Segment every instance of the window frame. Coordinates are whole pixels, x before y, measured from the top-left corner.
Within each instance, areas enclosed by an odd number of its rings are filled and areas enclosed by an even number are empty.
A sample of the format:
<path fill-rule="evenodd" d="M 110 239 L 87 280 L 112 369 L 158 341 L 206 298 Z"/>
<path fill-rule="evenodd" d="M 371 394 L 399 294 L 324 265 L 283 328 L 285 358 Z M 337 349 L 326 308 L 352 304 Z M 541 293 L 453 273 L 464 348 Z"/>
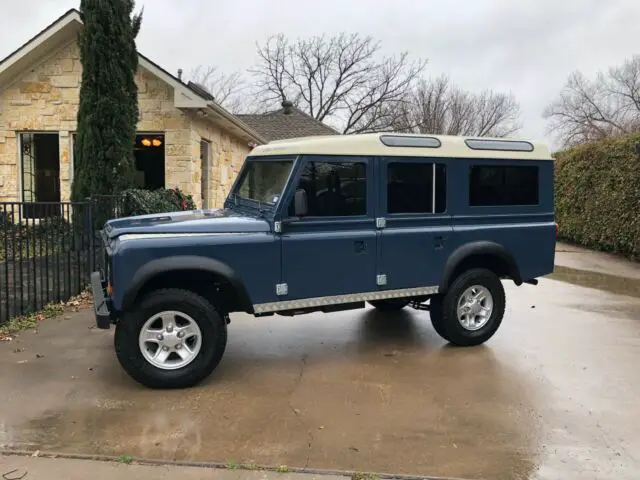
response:
<path fill-rule="evenodd" d="M 290 185 L 297 172 L 300 157 L 297 155 L 289 155 L 251 156 L 247 156 L 239 172 L 236 174 L 224 203 L 224 208 L 231 208 L 237 205 L 238 206 L 253 209 L 263 208 L 271 214 L 278 211 L 284 203 L 287 196 Z M 284 160 L 293 162 L 282 192 L 276 204 L 262 203 L 256 200 L 238 196 L 233 199 L 233 195 L 240 184 L 242 179 L 243 173 L 248 167 L 249 162 L 256 161 L 273 162 L 282 161 Z"/>
<path fill-rule="evenodd" d="M 380 179 L 379 184 L 379 210 L 382 216 L 390 218 L 414 217 L 419 218 L 425 217 L 432 218 L 446 216 L 450 215 L 449 210 L 450 206 L 449 193 L 450 166 L 446 158 L 440 157 L 426 157 L 389 156 L 381 158 L 379 174 Z M 390 213 L 388 207 L 389 198 L 388 197 L 388 175 L 389 165 L 395 163 L 431 164 L 432 169 L 432 212 L 404 212 Z M 441 212 L 435 212 L 436 204 L 436 189 L 437 183 L 436 166 L 441 164 L 444 168 L 445 187 L 445 209 Z"/>
<path fill-rule="evenodd" d="M 489 159 L 481 160 L 477 160 L 469 161 L 466 167 L 466 177 L 467 181 L 466 196 L 466 207 L 477 211 L 477 209 L 499 209 L 501 210 L 510 208 L 527 209 L 535 209 L 541 206 L 541 169 L 539 164 L 535 161 L 515 160 L 511 161 L 507 160 Z M 497 204 L 472 205 L 471 200 L 471 189 L 472 171 L 474 167 L 517 168 L 535 168 L 537 173 L 537 203 Z"/>
<path fill-rule="evenodd" d="M 299 157 L 292 176 L 290 177 L 288 185 L 279 207 L 280 217 L 288 223 L 309 223 L 328 222 L 332 223 L 339 222 L 347 222 L 371 220 L 374 218 L 376 204 L 375 193 L 375 174 L 376 164 L 372 156 L 346 155 L 318 155 L 306 154 Z M 339 216 L 313 216 L 309 215 L 302 217 L 298 217 L 289 215 L 289 206 L 294 200 L 295 192 L 299 184 L 301 176 L 310 162 L 341 163 L 362 163 L 365 165 L 366 187 L 366 209 L 365 213 L 361 215 Z"/>

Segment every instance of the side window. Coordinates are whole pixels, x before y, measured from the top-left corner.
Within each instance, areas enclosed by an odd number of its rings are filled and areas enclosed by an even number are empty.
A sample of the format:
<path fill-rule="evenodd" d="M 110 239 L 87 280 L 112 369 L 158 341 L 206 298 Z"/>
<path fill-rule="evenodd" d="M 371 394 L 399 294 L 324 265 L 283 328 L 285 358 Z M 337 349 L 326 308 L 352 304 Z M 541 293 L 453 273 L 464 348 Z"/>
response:
<path fill-rule="evenodd" d="M 471 206 L 516 206 L 537 205 L 539 201 L 539 191 L 538 166 L 499 166 L 475 165 L 470 168 L 469 200 Z"/>
<path fill-rule="evenodd" d="M 404 162 L 392 162 L 387 165 L 387 210 L 388 214 L 401 213 L 443 213 L 446 209 L 446 166 L 441 164 Z M 435 196 L 434 193 L 434 182 L 435 184 Z"/>
<path fill-rule="evenodd" d="M 308 161 L 301 175 L 297 189 L 306 190 L 307 198 L 308 217 L 356 216 L 366 215 L 367 211 L 366 199 L 367 195 L 367 166 L 365 162 L 315 161 Z M 293 201 L 289 206 L 289 215 L 293 216 Z"/>

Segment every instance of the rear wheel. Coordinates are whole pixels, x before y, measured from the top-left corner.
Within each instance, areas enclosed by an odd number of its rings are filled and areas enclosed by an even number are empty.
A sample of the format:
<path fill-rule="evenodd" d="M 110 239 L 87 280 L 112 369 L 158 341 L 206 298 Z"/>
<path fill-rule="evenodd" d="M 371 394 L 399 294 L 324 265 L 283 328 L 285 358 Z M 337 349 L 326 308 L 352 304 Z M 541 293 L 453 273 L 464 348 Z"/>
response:
<path fill-rule="evenodd" d="M 482 344 L 491 338 L 500 326 L 504 315 L 506 300 L 503 286 L 498 276 L 489 270 L 485 269 L 472 269 L 462 274 L 454 280 L 445 295 L 434 297 L 431 301 L 431 319 L 435 329 L 444 339 L 458 346 L 470 346 Z"/>
<path fill-rule="evenodd" d="M 442 324 L 442 314 L 443 296 L 439 295 L 430 298 L 429 312 L 431 321 L 435 331 L 444 339 L 448 341 L 445 331 Z"/>
<path fill-rule="evenodd" d="M 371 301 L 369 303 L 379 311 L 382 312 L 391 312 L 398 311 L 406 307 L 410 303 L 409 299 L 397 298 L 399 299 L 391 299 Z"/>
<path fill-rule="evenodd" d="M 225 318 L 204 298 L 190 291 L 177 289 L 165 289 L 149 293 L 133 311 L 125 315 L 117 324 L 114 341 L 117 357 L 125 371 L 139 383 L 152 388 L 183 388 L 192 386 L 198 383 L 210 374 L 220 362 L 226 347 L 227 339 L 227 330 Z"/>

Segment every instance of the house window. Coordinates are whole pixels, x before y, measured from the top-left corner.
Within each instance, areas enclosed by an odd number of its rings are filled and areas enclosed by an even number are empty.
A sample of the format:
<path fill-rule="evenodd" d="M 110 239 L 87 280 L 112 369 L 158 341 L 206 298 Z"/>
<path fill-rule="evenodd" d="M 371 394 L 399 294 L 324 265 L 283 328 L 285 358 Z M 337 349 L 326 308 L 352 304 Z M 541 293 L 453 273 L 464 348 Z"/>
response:
<path fill-rule="evenodd" d="M 50 133 L 20 133 L 22 201 L 26 204 L 23 210 L 23 215 L 27 218 L 39 218 L 45 216 L 45 210 L 52 210 L 51 206 L 35 205 L 28 205 L 38 202 L 60 202 L 60 164 L 59 135 L 57 131 Z"/>
<path fill-rule="evenodd" d="M 212 207 L 210 199 L 211 189 L 210 179 L 211 173 L 211 143 L 203 138 L 200 143 L 201 178 L 201 192 L 202 208 L 208 209 Z"/>
<path fill-rule="evenodd" d="M 165 187 L 165 136 L 162 134 L 138 134 L 135 139 L 134 154 L 135 168 L 136 172 L 135 181 L 137 188 L 141 188 L 149 190 L 153 190 Z"/>
<path fill-rule="evenodd" d="M 394 162 L 387 165 L 387 210 L 389 214 L 412 213 L 443 213 L 446 209 L 446 165 L 423 162 Z"/>
<path fill-rule="evenodd" d="M 470 206 L 516 206 L 537 205 L 539 201 L 539 191 L 538 166 L 521 166 L 475 165 L 470 168 L 469 198 Z"/>

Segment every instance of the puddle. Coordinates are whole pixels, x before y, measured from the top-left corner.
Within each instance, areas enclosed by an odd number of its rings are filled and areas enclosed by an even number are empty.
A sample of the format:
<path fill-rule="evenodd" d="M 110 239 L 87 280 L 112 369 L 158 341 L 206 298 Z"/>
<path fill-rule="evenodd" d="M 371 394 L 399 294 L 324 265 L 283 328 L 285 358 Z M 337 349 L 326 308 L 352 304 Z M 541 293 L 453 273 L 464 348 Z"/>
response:
<path fill-rule="evenodd" d="M 609 274 L 575 269 L 563 266 L 555 266 L 554 272 L 544 278 L 547 278 L 588 288 L 592 288 L 616 294 L 630 296 L 640 298 L 640 279 L 636 279 L 621 277 Z"/>

